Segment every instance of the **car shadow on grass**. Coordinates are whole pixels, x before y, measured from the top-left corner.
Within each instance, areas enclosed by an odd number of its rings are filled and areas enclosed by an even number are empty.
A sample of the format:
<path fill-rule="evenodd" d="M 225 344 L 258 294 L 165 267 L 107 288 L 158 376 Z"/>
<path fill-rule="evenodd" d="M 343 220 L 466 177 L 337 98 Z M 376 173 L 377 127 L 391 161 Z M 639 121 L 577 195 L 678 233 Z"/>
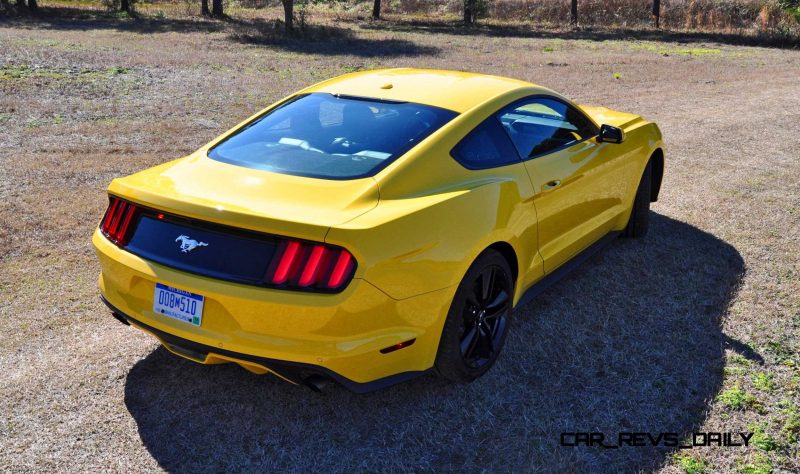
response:
<path fill-rule="evenodd" d="M 645 240 L 620 240 L 529 304 L 517 310 L 513 329 L 499 363 L 485 377 L 465 386 L 452 385 L 430 375 L 371 394 L 357 396 L 335 386 L 321 394 L 281 382 L 270 376 L 255 376 L 233 365 L 203 366 L 178 358 L 159 348 L 137 363 L 128 374 L 124 401 L 137 425 L 142 442 L 164 470 L 178 472 L 245 470 L 339 471 L 436 470 L 556 470 L 606 472 L 646 470 L 659 466 L 670 453 L 666 448 L 628 447 L 617 449 L 559 446 L 561 432 L 600 431 L 613 438 L 621 431 L 688 433 L 698 428 L 722 383 L 725 346 L 736 352 L 741 345 L 723 335 L 720 322 L 744 274 L 744 261 L 732 245 L 685 223 L 651 212 L 651 232 Z"/>

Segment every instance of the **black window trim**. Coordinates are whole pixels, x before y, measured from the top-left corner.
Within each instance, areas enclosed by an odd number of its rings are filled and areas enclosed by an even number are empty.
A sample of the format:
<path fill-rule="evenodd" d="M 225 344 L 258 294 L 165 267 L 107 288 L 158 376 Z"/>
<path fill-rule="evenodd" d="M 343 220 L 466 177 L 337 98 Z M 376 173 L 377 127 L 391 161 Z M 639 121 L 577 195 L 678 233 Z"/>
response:
<path fill-rule="evenodd" d="M 593 134 L 581 140 L 571 143 L 563 145 L 557 148 L 524 158 L 520 157 L 521 161 L 525 162 L 567 149 L 576 145 L 595 138 L 599 133 L 599 128 L 595 122 L 585 113 L 578 107 L 574 106 L 566 101 L 555 96 L 544 94 L 535 94 L 517 100 L 502 107 L 493 114 L 494 117 L 503 110 L 524 102 L 531 101 L 532 99 L 545 98 L 558 102 L 575 111 L 586 119 L 588 123 L 593 126 Z M 504 126 L 503 129 L 513 144 L 513 140 Z"/>
<path fill-rule="evenodd" d="M 432 135 L 446 126 L 462 114 L 446 108 L 416 102 L 396 101 L 360 96 L 345 95 L 320 91 L 315 92 L 299 93 L 289 97 L 285 100 L 266 110 L 242 126 L 234 130 L 218 141 L 205 152 L 206 158 L 223 163 L 239 166 L 229 161 L 211 157 L 210 155 L 213 150 L 224 143 L 229 139 L 254 125 L 269 114 L 301 98 L 314 94 L 327 94 L 334 97 L 350 100 L 356 100 L 371 101 L 383 103 L 405 104 L 409 103 L 453 113 L 453 115 L 438 128 L 429 134 L 422 140 L 403 148 L 397 153 L 366 173 L 359 175 L 339 177 L 306 173 L 297 173 L 293 172 L 262 170 L 274 173 L 330 181 L 352 181 L 369 178 L 373 178 L 387 167 L 406 155 L 423 141 L 428 139 Z"/>
<path fill-rule="evenodd" d="M 595 122 L 585 113 L 579 108 L 563 100 L 558 97 L 546 94 L 536 94 L 529 96 L 523 97 L 501 107 L 492 113 L 485 119 L 475 126 L 457 142 L 450 151 L 450 155 L 455 161 L 468 170 L 478 170 L 493 169 L 525 162 L 551 154 L 555 153 L 597 137 L 599 133 L 599 128 Z M 480 127 L 488 120 L 494 119 L 499 121 L 497 115 L 503 110 L 524 102 L 539 98 L 544 98 L 553 100 L 562 104 L 574 110 L 586 119 L 594 128 L 594 134 L 579 141 L 569 144 L 535 155 L 524 158 L 521 157 L 511 137 L 505 127 L 501 122 L 501 127 L 514 148 L 518 161 L 499 165 L 493 165 L 482 167 L 475 167 L 464 163 L 454 155 L 455 149 L 475 131 Z"/>
<path fill-rule="evenodd" d="M 504 127 L 495 116 L 499 110 L 494 112 L 488 117 L 480 122 L 462 137 L 451 149 L 449 153 L 452 159 L 466 169 L 476 171 L 478 170 L 493 169 L 509 166 L 522 163 L 523 161 L 520 157 L 516 147 Z M 474 166 L 464 162 L 455 155 L 455 150 L 466 140 L 489 120 L 496 120 L 505 137 L 508 141 L 514 151 L 516 157 L 516 161 L 510 161 L 506 163 L 484 166 Z"/>

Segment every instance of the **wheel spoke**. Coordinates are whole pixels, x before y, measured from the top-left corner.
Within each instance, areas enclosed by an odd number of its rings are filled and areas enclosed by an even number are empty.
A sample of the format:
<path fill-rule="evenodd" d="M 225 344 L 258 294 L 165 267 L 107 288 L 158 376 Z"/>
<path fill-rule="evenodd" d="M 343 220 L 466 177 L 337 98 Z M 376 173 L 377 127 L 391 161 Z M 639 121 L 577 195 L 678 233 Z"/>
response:
<path fill-rule="evenodd" d="M 474 325 L 467 333 L 462 339 L 460 346 L 462 355 L 466 360 L 470 359 L 477 345 L 479 338 L 479 333 L 478 326 Z"/>
<path fill-rule="evenodd" d="M 480 326 L 481 341 L 485 345 L 487 350 L 485 357 L 489 359 L 494 351 L 494 346 L 493 335 L 491 329 L 486 327 L 485 323 Z"/>
<path fill-rule="evenodd" d="M 506 291 L 501 289 L 497 296 L 486 306 L 486 311 L 491 315 L 496 315 L 500 309 L 504 309 L 505 303 L 509 300 L 509 295 Z"/>
<path fill-rule="evenodd" d="M 493 323 L 488 320 L 484 320 L 482 323 L 484 329 L 487 334 L 490 338 L 494 338 L 495 332 L 497 325 L 497 320 Z"/>
<path fill-rule="evenodd" d="M 485 304 L 490 300 L 492 291 L 494 289 L 495 281 L 495 275 L 496 271 L 494 267 L 490 267 L 481 274 L 481 280 L 482 284 L 481 291 L 481 302 Z"/>
<path fill-rule="evenodd" d="M 510 275 L 499 264 L 488 264 L 474 278 L 470 289 L 465 296 L 463 302 L 463 331 L 459 344 L 462 360 L 467 366 L 476 369 L 491 363 L 499 350 L 506 330 L 506 316 L 510 316 L 511 291 L 510 282 Z"/>
<path fill-rule="evenodd" d="M 497 319 L 493 328 L 492 335 L 494 341 L 498 343 L 505 329 L 506 321 L 504 318 Z"/>

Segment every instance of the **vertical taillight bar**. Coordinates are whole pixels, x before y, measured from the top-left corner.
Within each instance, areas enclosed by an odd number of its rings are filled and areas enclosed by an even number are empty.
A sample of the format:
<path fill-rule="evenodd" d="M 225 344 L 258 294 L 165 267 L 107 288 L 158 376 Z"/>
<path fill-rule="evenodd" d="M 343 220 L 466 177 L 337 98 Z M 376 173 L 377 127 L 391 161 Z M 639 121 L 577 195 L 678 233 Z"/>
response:
<path fill-rule="evenodd" d="M 333 247 L 322 244 L 306 243 L 293 240 L 288 240 L 279 244 L 266 273 L 264 280 L 265 284 L 294 289 L 302 289 L 326 291 L 341 289 L 347 284 L 352 276 L 355 265 L 355 259 L 347 250 Z"/>
<path fill-rule="evenodd" d="M 125 201 L 115 197 L 111 197 L 109 205 L 100 227 L 103 234 L 110 240 L 116 244 L 122 246 L 126 244 L 130 235 L 131 225 L 138 211 L 137 206 L 132 203 Z"/>

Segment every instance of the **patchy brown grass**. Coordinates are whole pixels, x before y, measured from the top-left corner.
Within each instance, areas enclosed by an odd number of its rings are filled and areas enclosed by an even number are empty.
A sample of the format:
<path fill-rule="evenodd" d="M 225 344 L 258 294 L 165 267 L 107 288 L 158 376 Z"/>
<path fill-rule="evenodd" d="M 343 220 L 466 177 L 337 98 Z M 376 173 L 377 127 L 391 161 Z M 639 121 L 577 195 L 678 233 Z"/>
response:
<path fill-rule="evenodd" d="M 244 41 L 235 33 L 252 34 L 280 15 L 271 10 L 220 23 L 183 16 L 134 20 L 99 17 L 8 22 L 0 26 L 0 334 L 0 469 L 12 471 L 168 470 L 173 471 L 272 470 L 663 471 L 744 471 L 771 466 L 774 471 L 797 472 L 800 431 L 800 267 L 800 162 L 797 158 L 800 52 L 670 38 L 663 42 L 552 34 L 521 34 L 501 29 L 468 34 L 416 25 L 380 26 L 316 17 L 321 24 L 346 30 L 323 41 Z M 504 355 L 490 375 L 466 387 L 451 386 L 431 376 L 362 397 L 335 388 L 322 396 L 229 366 L 202 367 L 169 355 L 147 336 L 117 323 L 97 299 L 95 262 L 89 239 L 106 203 L 105 187 L 112 178 L 184 155 L 259 108 L 305 84 L 353 70 L 398 66 L 463 69 L 518 77 L 552 87 L 582 102 L 638 112 L 659 123 L 669 146 L 667 171 L 660 201 L 654 205 L 652 233 L 642 242 L 621 241 L 518 312 Z M 651 448 L 596 449 L 559 447 L 560 431 L 623 431 L 754 430 L 762 441 L 748 448 L 703 448 L 677 453 Z"/>

